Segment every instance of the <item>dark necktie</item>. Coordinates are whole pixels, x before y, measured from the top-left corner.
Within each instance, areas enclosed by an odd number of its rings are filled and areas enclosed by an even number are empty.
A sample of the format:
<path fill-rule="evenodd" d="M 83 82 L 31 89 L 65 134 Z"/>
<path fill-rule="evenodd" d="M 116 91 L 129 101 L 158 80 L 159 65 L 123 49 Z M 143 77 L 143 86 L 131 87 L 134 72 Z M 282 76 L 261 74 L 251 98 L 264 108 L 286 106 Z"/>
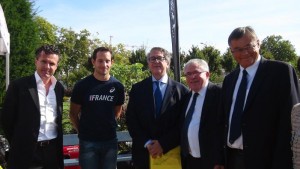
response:
<path fill-rule="evenodd" d="M 241 135 L 241 119 L 243 112 L 245 100 L 247 85 L 247 72 L 244 68 L 243 73 L 243 75 L 238 91 L 236 98 L 236 99 L 232 116 L 231 120 L 230 133 L 229 141 L 232 145 L 236 139 Z"/>
<path fill-rule="evenodd" d="M 159 81 L 155 81 L 156 87 L 156 89 L 154 93 L 155 101 L 155 108 L 156 112 L 154 113 L 156 113 L 156 117 L 159 117 L 160 113 L 161 106 L 162 102 L 162 95 L 159 84 L 160 83 Z"/>
<path fill-rule="evenodd" d="M 189 152 L 188 134 L 188 131 L 189 125 L 193 115 L 196 103 L 197 98 L 199 94 L 200 93 L 194 93 L 192 102 L 186 115 L 183 126 L 182 130 L 181 139 L 181 149 L 184 155 L 187 155 Z"/>

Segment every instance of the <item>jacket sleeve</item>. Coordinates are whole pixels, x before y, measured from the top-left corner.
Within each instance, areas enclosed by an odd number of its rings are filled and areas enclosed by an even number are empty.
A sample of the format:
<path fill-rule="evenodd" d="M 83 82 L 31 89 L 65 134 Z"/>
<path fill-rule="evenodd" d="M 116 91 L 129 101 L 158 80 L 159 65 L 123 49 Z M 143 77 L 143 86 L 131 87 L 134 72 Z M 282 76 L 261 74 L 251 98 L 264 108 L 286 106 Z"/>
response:
<path fill-rule="evenodd" d="M 18 100 L 19 96 L 18 90 L 16 85 L 14 84 L 16 83 L 11 83 L 8 88 L 4 101 L 3 107 L 1 115 L 1 122 L 3 131 L 5 136 L 9 143 L 11 142 L 13 135 L 14 127 L 15 127 L 14 123 L 17 119 Z"/>
<path fill-rule="evenodd" d="M 139 98 L 137 95 L 137 90 L 135 85 L 133 85 L 131 90 L 129 94 L 129 100 L 126 113 L 126 122 L 128 129 L 129 132 L 133 140 L 135 140 L 136 143 L 143 144 L 147 142 L 149 138 L 147 137 L 140 124 L 138 123 L 141 123 L 138 117 L 138 113 L 140 112 L 137 112 L 136 107 L 139 106 L 138 100 Z"/>
<path fill-rule="evenodd" d="M 162 135 L 163 136 L 159 139 L 158 140 L 160 143 L 163 149 L 164 153 L 166 153 L 180 144 L 180 136 L 181 130 L 180 121 L 182 110 L 181 112 L 182 107 L 182 103 L 183 99 L 188 93 L 189 92 L 187 88 L 181 85 L 176 87 L 176 93 L 173 97 L 174 102 L 175 101 L 174 105 L 171 106 L 168 111 L 170 111 L 172 116 L 174 116 L 170 119 L 173 119 L 170 125 L 165 129 L 163 130 L 166 130 L 166 133 Z"/>

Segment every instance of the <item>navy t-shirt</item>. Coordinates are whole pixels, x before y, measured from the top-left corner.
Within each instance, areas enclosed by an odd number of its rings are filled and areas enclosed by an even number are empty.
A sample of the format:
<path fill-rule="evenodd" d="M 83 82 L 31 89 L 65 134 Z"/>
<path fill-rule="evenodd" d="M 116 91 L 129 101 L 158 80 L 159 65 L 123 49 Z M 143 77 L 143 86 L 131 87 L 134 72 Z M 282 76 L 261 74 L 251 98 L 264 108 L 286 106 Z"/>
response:
<path fill-rule="evenodd" d="M 115 119 L 115 106 L 123 104 L 125 95 L 124 92 L 124 86 L 115 78 L 111 76 L 108 81 L 100 81 L 96 79 L 92 74 L 77 83 L 74 87 L 71 98 L 71 101 L 77 104 L 81 105 L 81 109 L 79 127 L 79 138 L 83 140 L 90 141 L 103 141 L 112 139 L 116 138 L 116 131 L 117 123 Z"/>

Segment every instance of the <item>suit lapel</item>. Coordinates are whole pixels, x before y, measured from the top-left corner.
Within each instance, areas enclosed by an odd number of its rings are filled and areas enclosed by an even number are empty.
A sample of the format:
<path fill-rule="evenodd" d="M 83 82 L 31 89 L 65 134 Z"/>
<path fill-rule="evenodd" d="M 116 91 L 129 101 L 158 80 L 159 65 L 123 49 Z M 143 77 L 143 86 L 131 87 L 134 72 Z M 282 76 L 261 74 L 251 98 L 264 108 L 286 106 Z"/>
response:
<path fill-rule="evenodd" d="M 193 94 L 193 93 L 191 90 L 188 95 L 184 101 L 184 106 L 183 109 L 184 111 L 183 115 L 184 113 L 184 117 L 185 119 L 186 114 L 188 110 L 187 111 L 189 103 L 189 102 Z"/>
<path fill-rule="evenodd" d="M 266 75 L 267 71 L 264 71 L 265 67 L 265 64 L 264 64 L 266 60 L 263 57 L 260 62 L 256 73 L 250 88 L 248 94 L 246 104 L 244 110 L 245 113 L 249 107 L 249 106 L 253 100 L 253 99 L 257 93 L 257 91 L 260 85 L 263 81 L 266 78 L 264 78 L 267 74 Z"/>
<path fill-rule="evenodd" d="M 35 75 L 32 75 L 29 80 L 28 85 L 28 89 L 33 100 L 35 104 L 37 109 L 40 110 L 38 95 L 37 91 L 37 87 L 36 80 L 34 76 Z"/>
<path fill-rule="evenodd" d="M 212 104 L 213 104 L 211 100 L 212 99 L 216 96 L 212 95 L 214 94 L 210 92 L 211 85 L 210 81 L 209 84 L 208 84 L 206 93 L 205 98 L 203 104 L 203 106 L 201 112 L 200 126 L 198 127 L 200 127 L 199 132 L 203 126 L 204 125 L 206 121 L 205 119 L 207 115 L 207 112 L 209 111 L 207 111 L 211 103 Z"/>
<path fill-rule="evenodd" d="M 164 113 L 168 106 L 170 102 L 170 101 L 174 101 L 172 100 L 173 96 L 172 98 L 174 91 L 174 85 L 171 79 L 169 78 L 168 77 L 168 82 L 166 90 L 164 95 L 161 111 L 161 116 Z"/>
<path fill-rule="evenodd" d="M 226 102 L 225 105 L 226 106 L 228 107 L 225 107 L 225 112 L 227 112 L 227 123 L 229 120 L 230 112 L 231 108 L 233 95 L 236 83 L 239 75 L 240 70 L 239 68 L 237 69 L 233 72 L 233 74 L 231 78 L 233 79 L 227 79 L 228 83 L 229 82 L 227 91 L 224 91 L 227 93 L 225 97 L 226 97 L 225 102 Z"/>
<path fill-rule="evenodd" d="M 57 82 L 55 88 L 54 89 L 56 97 L 57 109 L 57 113 L 62 114 L 63 111 L 61 106 L 60 105 L 61 101 L 62 103 L 61 97 L 62 95 L 60 86 L 57 84 L 60 82 Z"/>
<path fill-rule="evenodd" d="M 151 76 L 149 77 L 148 78 L 143 85 L 144 85 L 144 89 L 145 89 L 142 94 L 142 96 L 141 100 L 145 100 L 145 102 L 149 103 L 148 109 L 149 111 L 150 112 L 146 114 L 150 117 L 147 119 L 151 119 L 154 120 L 155 118 L 155 103 L 154 96 L 153 85 L 152 76 Z"/>

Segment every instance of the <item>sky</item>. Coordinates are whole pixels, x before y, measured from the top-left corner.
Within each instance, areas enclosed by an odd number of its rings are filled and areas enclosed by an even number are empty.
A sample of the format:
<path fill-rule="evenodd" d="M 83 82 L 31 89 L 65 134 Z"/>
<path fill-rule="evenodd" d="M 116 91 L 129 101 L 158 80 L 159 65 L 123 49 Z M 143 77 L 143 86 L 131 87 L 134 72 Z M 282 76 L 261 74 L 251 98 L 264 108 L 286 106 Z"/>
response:
<path fill-rule="evenodd" d="M 78 33 L 82 30 L 85 29 L 101 40 L 114 45 L 121 43 L 125 45 L 128 49 L 137 49 L 142 46 L 146 47 L 147 51 L 156 46 L 162 47 L 171 52 L 172 48 L 170 29 L 169 4 L 169 0 L 34 0 L 34 7 L 37 11 L 37 15 L 42 17 L 52 24 L 64 28 L 70 28 Z M 283 40 L 288 40 L 295 47 L 297 55 L 300 56 L 300 12 L 299 8 L 300 4 L 300 0 L 196 0 L 177 0 L 179 32 L 179 44 L 181 51 L 188 52 L 193 45 L 202 48 L 206 45 L 214 46 L 216 49 L 220 50 L 221 54 L 225 52 L 228 46 L 227 39 L 232 30 L 238 27 L 245 26 L 252 26 L 256 32 L 260 40 L 272 35 L 282 36 Z"/>

